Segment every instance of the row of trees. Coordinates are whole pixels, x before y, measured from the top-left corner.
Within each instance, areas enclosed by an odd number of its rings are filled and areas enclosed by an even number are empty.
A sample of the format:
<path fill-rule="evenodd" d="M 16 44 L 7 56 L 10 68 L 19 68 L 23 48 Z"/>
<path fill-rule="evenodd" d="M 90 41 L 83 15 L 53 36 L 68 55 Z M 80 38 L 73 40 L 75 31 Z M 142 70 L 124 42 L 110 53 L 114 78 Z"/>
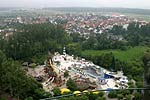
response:
<path fill-rule="evenodd" d="M 88 39 L 85 39 L 84 37 L 77 33 L 70 34 L 70 35 L 66 33 L 62 27 L 63 26 L 58 25 L 54 25 L 46 23 L 43 24 L 22 25 L 16 25 L 15 28 L 16 28 L 20 31 L 16 33 L 15 33 L 7 39 L 2 35 L 0 35 L 0 47 L 7 56 L 17 60 L 30 58 L 37 55 L 45 53 L 50 50 L 51 51 L 57 51 L 61 52 L 62 51 L 62 47 L 65 46 L 67 47 L 67 53 L 72 54 L 79 55 L 82 49 L 83 50 L 92 49 L 97 50 L 112 49 L 116 49 L 127 50 L 126 46 L 150 45 L 150 25 L 142 25 L 142 26 L 138 23 L 133 23 L 129 24 L 126 31 L 122 26 L 117 26 L 115 25 L 112 29 L 105 33 L 95 35 L 91 34 Z M 111 38 L 110 33 L 116 36 L 122 36 L 124 40 L 114 40 L 114 38 Z"/>
<path fill-rule="evenodd" d="M 150 25 L 148 24 L 144 25 L 140 25 L 140 23 L 136 22 L 132 22 L 134 23 L 130 23 L 126 30 L 121 26 L 118 26 L 116 25 L 109 31 L 115 35 L 120 35 L 124 37 L 124 38 L 127 42 L 126 46 L 127 45 L 133 46 L 144 45 L 150 45 Z"/>
<path fill-rule="evenodd" d="M 58 25 L 57 26 L 55 25 L 44 23 L 46 24 L 40 24 L 22 25 L 18 25 L 17 30 L 21 32 L 19 32 L 15 33 L 7 39 L 3 39 L 3 36 L 1 36 L 0 41 L 1 45 L 1 49 L 4 51 L 7 56 L 17 60 L 29 58 L 31 58 L 34 56 L 45 53 L 50 50 L 51 51 L 60 51 L 62 47 L 66 45 L 70 40 L 69 36 L 67 35 L 62 27 Z"/>
<path fill-rule="evenodd" d="M 125 41 L 115 40 L 108 35 L 110 34 L 106 33 L 90 35 L 88 39 L 83 39 L 83 37 L 78 34 L 74 33 L 72 33 L 77 35 L 70 35 L 73 37 L 70 37 L 74 39 L 72 40 L 76 40 L 72 42 L 77 44 L 78 42 L 80 45 L 80 49 L 83 50 L 88 50 L 86 49 L 90 50 L 89 49 L 93 50 L 97 50 L 112 49 L 118 49 L 122 48 L 127 45 L 127 42 Z M 75 39 L 77 38 L 79 37 L 79 39 Z"/>
<path fill-rule="evenodd" d="M 92 49 L 97 50 L 114 49 L 126 49 L 125 46 L 131 46 L 148 45 L 146 46 L 150 45 L 150 26 L 149 24 L 145 25 L 141 25 L 137 22 L 133 22 L 128 25 L 127 29 L 126 29 L 122 26 L 114 25 L 112 29 L 107 30 L 105 33 L 99 34 L 91 34 L 88 39 L 84 39 L 83 36 L 80 35 L 76 33 L 71 34 L 72 39 L 73 37 L 73 42 L 76 43 L 80 43 L 81 45 L 81 49 L 83 50 Z M 121 38 L 122 38 L 122 40 L 118 39 Z"/>

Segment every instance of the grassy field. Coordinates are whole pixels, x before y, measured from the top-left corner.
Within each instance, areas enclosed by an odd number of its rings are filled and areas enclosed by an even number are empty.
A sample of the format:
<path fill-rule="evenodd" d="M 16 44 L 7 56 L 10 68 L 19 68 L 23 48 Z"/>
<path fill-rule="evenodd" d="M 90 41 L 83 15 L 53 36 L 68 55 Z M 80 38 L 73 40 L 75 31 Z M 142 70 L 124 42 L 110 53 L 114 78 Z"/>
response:
<path fill-rule="evenodd" d="M 135 18 L 147 21 L 149 22 L 150 20 L 150 15 L 143 15 L 133 14 L 123 13 L 129 17 L 134 18 Z"/>
<path fill-rule="evenodd" d="M 138 61 L 141 60 L 142 57 L 147 50 L 150 50 L 150 48 L 149 47 L 145 47 L 140 46 L 136 47 L 133 47 L 132 49 L 132 47 L 125 51 L 119 50 L 90 50 L 82 51 L 81 55 L 85 56 L 83 57 L 90 56 L 100 55 L 104 53 L 108 53 L 112 52 L 114 54 L 115 58 L 116 58 L 122 61 L 128 61 L 126 62 L 132 61 L 136 61 L 134 60 Z"/>
<path fill-rule="evenodd" d="M 133 15 L 132 17 L 141 19 L 146 21 L 150 21 L 150 15 Z"/>

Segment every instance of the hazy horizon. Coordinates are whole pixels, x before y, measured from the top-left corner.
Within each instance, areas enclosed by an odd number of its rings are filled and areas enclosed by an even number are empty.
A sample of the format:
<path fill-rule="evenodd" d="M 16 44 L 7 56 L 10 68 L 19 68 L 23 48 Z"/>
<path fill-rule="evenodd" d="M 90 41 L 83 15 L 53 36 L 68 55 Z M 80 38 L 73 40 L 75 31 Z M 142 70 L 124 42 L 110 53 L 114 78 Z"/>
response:
<path fill-rule="evenodd" d="M 150 9 L 150 1 L 148 0 L 81 0 L 83 1 L 79 0 L 0 0 L 1 4 L 0 2 L 0 7 L 17 7 L 32 8 L 36 8 L 53 7 L 115 7 L 119 8 L 117 7 L 126 8 L 135 8 L 146 9 Z"/>

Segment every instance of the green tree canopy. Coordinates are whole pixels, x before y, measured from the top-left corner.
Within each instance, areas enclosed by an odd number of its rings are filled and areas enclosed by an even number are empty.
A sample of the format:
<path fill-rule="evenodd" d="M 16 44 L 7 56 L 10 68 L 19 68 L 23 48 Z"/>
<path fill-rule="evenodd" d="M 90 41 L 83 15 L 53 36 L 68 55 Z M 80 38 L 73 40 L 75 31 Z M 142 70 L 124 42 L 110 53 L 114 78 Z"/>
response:
<path fill-rule="evenodd" d="M 67 84 L 68 89 L 72 90 L 70 91 L 75 91 L 77 89 L 77 85 L 76 85 L 75 81 L 70 78 L 67 80 L 66 86 Z"/>

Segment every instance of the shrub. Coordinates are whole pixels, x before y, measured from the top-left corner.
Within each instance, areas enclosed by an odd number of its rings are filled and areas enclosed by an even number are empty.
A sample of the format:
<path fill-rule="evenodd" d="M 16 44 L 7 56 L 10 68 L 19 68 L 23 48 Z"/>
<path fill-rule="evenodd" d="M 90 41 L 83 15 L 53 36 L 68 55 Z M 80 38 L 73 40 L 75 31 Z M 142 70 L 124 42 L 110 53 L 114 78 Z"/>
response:
<path fill-rule="evenodd" d="M 24 100 L 33 100 L 33 98 L 31 97 L 29 97 Z"/>
<path fill-rule="evenodd" d="M 124 90 L 122 91 L 123 93 L 122 92 L 123 96 L 125 96 L 131 94 L 131 91 L 128 90 Z"/>
<path fill-rule="evenodd" d="M 102 97 L 104 96 L 104 92 L 99 92 L 99 96 Z"/>
<path fill-rule="evenodd" d="M 124 100 L 131 100 L 131 95 L 126 95 L 125 97 L 126 99 Z"/>
<path fill-rule="evenodd" d="M 72 90 L 70 91 L 75 91 L 77 89 L 77 85 L 76 85 L 75 81 L 70 78 L 69 77 L 69 81 L 68 79 L 66 84 L 68 89 Z"/>
<path fill-rule="evenodd" d="M 64 76 L 66 79 L 69 75 L 69 72 L 67 71 L 64 72 Z"/>
<path fill-rule="evenodd" d="M 6 100 L 8 99 L 2 98 L 0 96 L 0 100 Z"/>
<path fill-rule="evenodd" d="M 108 95 L 109 98 L 117 98 L 117 92 L 115 91 L 110 91 Z"/>
<path fill-rule="evenodd" d="M 123 98 L 124 96 L 122 94 L 118 94 L 117 96 L 118 100 L 124 99 Z"/>
<path fill-rule="evenodd" d="M 142 96 L 139 92 L 135 92 L 134 95 L 134 100 L 142 100 Z"/>
<path fill-rule="evenodd" d="M 52 91 L 54 94 L 54 96 L 60 96 L 61 94 L 61 92 L 59 88 L 55 87 Z"/>
<path fill-rule="evenodd" d="M 104 97 L 99 97 L 95 100 L 106 100 L 106 97 L 102 96 Z"/>

